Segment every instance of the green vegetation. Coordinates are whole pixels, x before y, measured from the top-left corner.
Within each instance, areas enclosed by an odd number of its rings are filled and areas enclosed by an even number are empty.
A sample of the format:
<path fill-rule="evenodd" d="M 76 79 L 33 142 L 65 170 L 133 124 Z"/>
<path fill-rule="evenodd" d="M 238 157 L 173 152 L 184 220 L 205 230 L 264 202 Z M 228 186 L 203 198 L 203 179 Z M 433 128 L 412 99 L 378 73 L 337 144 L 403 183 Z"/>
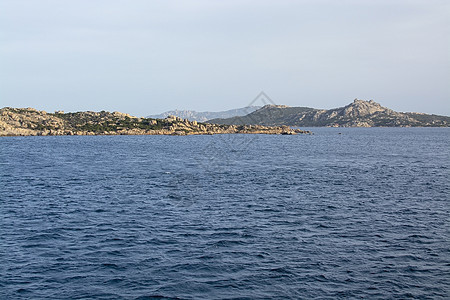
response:
<path fill-rule="evenodd" d="M 139 118 L 131 118 L 127 116 L 121 117 L 115 115 L 104 111 L 99 112 L 101 113 L 84 112 L 80 113 L 55 113 L 54 116 L 64 120 L 71 129 L 79 131 L 88 131 L 96 133 L 109 132 L 114 132 L 120 130 L 140 129 L 143 130 L 160 130 L 171 125 L 171 123 L 163 120 L 158 120 L 147 118 L 137 119 Z"/>

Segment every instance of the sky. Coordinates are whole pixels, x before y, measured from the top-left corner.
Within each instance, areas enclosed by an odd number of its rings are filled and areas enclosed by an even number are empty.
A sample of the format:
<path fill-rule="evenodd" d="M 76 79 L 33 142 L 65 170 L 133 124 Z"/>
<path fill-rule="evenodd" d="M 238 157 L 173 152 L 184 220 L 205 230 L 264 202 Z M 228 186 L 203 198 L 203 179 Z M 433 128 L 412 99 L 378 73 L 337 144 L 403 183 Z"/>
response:
<path fill-rule="evenodd" d="M 248 106 L 262 90 L 277 104 L 330 109 L 347 105 L 356 98 L 375 101 L 394 110 L 430 113 L 450 116 L 450 0 L 426 0 L 258 0 L 186 0 L 182 1 L 164 0 L 0 0 L 0 107 L 29 107 L 49 111 L 122 111 L 139 117 L 175 109 L 185 109 L 201 111 L 219 111 Z"/>

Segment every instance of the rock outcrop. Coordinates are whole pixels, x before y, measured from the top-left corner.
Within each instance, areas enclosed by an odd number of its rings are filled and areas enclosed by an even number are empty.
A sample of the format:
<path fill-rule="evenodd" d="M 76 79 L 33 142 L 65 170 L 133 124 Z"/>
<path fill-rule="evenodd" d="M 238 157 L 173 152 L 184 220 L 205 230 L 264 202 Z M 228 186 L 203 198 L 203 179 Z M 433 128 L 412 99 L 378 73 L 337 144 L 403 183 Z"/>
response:
<path fill-rule="evenodd" d="M 60 111 L 53 113 L 49 113 L 31 108 L 2 108 L 0 111 L 0 136 L 61 135 L 181 135 L 204 134 L 232 134 L 236 133 L 249 134 L 287 134 L 308 133 L 310 132 L 283 126 L 270 127 L 259 125 L 221 125 L 205 123 L 200 123 L 196 121 L 191 121 L 174 116 L 170 116 L 164 119 L 139 118 L 126 114 L 118 112 L 111 113 L 106 111 L 96 112 L 89 111 L 85 112 L 67 113 Z"/>
<path fill-rule="evenodd" d="M 279 126 L 284 125 L 288 126 L 309 127 L 321 126 L 334 127 L 450 127 L 450 117 L 415 113 L 406 113 L 396 112 L 388 108 L 384 107 L 372 100 L 368 101 L 356 99 L 352 103 L 344 107 L 328 110 L 324 110 L 305 107 L 289 107 L 277 105 L 267 105 L 256 111 L 245 116 L 225 119 L 214 119 L 207 122 L 218 124 L 246 124 L 272 126 Z"/>

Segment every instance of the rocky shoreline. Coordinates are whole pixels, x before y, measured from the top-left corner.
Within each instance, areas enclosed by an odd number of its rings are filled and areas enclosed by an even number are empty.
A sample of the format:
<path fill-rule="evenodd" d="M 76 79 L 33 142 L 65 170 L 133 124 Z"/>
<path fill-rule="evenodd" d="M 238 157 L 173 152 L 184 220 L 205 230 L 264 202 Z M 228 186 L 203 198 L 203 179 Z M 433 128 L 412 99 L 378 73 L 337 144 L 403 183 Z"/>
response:
<path fill-rule="evenodd" d="M 140 118 L 118 112 L 111 113 L 106 111 L 96 112 L 87 111 L 87 112 L 66 113 L 59 111 L 52 113 L 37 110 L 33 108 L 15 108 L 5 107 L 0 110 L 0 136 L 40 136 L 73 135 L 175 135 L 179 136 L 188 135 L 238 134 L 281 134 L 285 135 L 302 134 L 308 134 L 312 132 L 297 129 L 293 129 L 287 126 L 238 125 L 222 125 L 196 122 L 174 116 L 170 116 L 164 119 Z"/>

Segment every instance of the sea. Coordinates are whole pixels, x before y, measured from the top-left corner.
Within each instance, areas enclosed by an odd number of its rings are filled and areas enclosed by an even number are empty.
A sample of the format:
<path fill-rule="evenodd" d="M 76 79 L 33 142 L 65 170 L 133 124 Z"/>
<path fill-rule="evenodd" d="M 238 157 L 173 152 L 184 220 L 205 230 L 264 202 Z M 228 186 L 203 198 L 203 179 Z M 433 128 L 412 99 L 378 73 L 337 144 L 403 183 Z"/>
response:
<path fill-rule="evenodd" d="M 163 136 L 78 136 L 0 137 L 0 299 L 450 299 L 450 128 L 310 128 L 312 135 L 247 135 Z"/>

